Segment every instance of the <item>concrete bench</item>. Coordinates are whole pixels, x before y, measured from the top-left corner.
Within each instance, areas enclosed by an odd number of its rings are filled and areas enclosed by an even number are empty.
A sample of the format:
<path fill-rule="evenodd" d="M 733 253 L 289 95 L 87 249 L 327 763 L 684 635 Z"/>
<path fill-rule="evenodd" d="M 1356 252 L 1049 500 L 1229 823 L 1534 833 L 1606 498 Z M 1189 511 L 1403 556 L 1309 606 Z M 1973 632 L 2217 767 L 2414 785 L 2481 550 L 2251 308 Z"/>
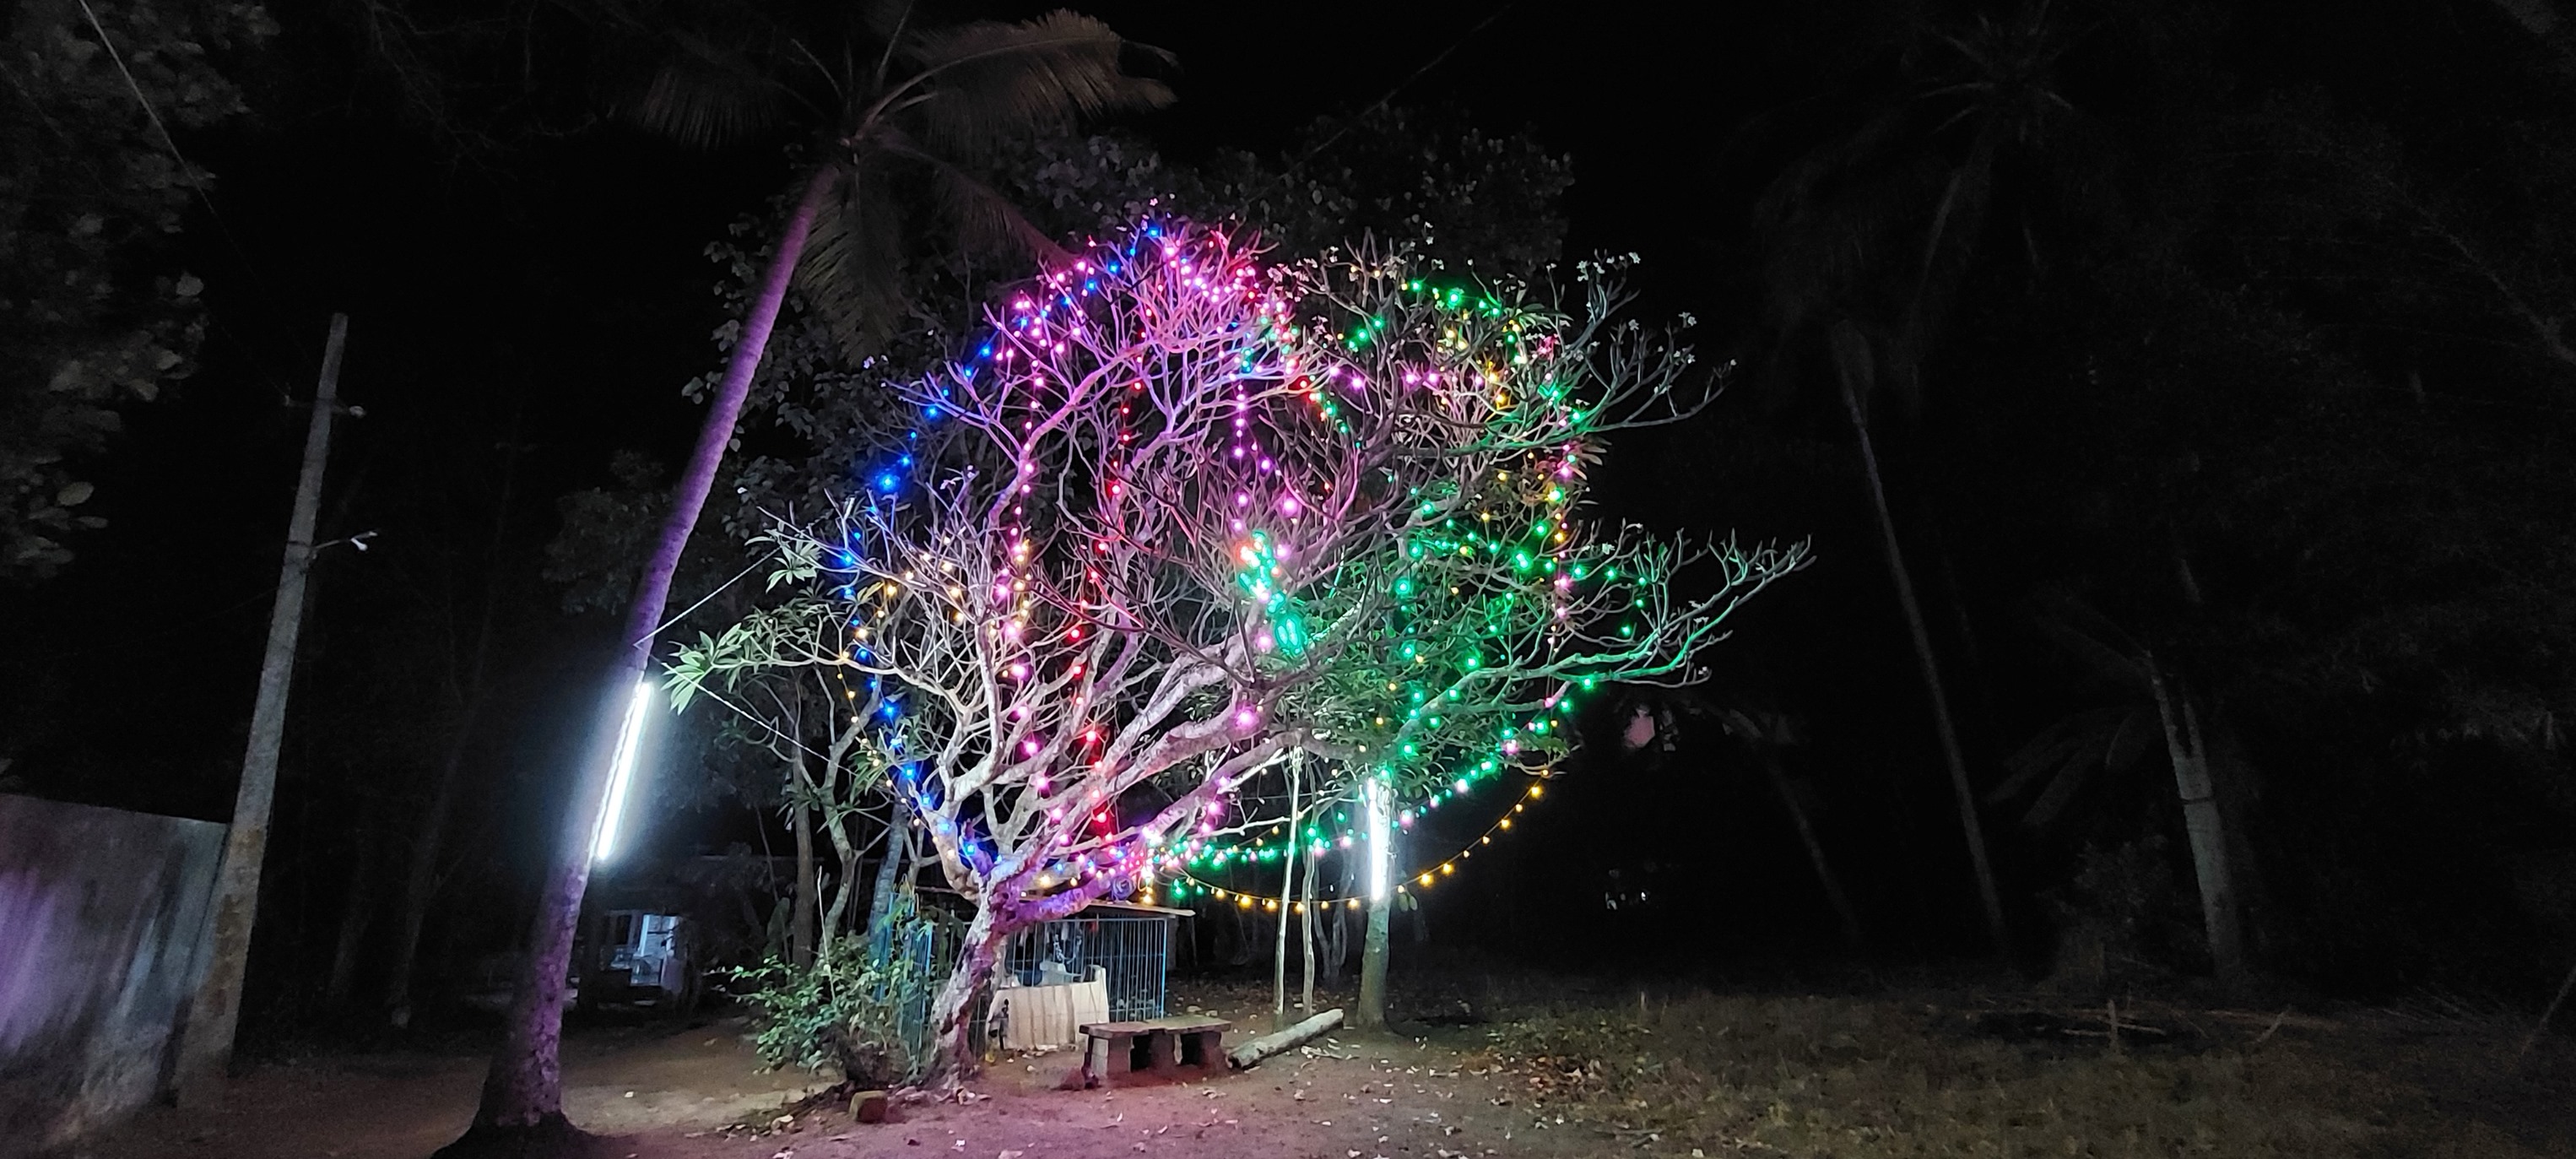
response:
<path fill-rule="evenodd" d="M 1086 1040 L 1082 1077 L 1086 1087 L 1113 1083 L 1120 1077 L 1143 1071 L 1171 1077 L 1187 1066 L 1210 1072 L 1223 1066 L 1222 1035 L 1230 1023 L 1222 1019 L 1200 1016 L 1177 1016 L 1150 1020 L 1088 1023 L 1079 1028 Z"/>

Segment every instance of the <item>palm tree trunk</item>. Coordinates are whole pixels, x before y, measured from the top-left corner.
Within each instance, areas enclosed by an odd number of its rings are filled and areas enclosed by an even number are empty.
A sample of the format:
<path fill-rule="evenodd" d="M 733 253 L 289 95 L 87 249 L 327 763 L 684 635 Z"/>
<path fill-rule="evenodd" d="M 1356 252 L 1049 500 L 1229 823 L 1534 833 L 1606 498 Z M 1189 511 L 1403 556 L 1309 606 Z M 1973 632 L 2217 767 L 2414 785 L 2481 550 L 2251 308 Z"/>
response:
<path fill-rule="evenodd" d="M 2148 659 L 2147 667 L 2174 772 L 2203 909 L 2205 933 L 2218 981 L 2228 991 L 2240 991 L 2247 978 L 2239 915 L 2223 821 L 2217 802 L 2208 754 L 2194 706 L 2188 695 L 2173 691 L 2153 658 Z"/>
<path fill-rule="evenodd" d="M 595 705 L 555 856 L 529 940 L 528 967 L 511 1008 L 505 1038 L 486 1076 L 475 1120 L 465 1136 L 438 1154 L 445 1159 L 500 1153 L 571 1149 L 583 1139 L 562 1114 L 559 1056 L 562 1004 L 579 915 L 591 868 L 591 844 L 602 820 L 618 733 L 633 690 L 645 673 L 676 569 L 715 479 L 819 208 L 840 180 L 839 170 L 827 166 L 813 173 L 786 220 L 652 552 L 642 572 L 605 679 L 594 689 Z"/>
<path fill-rule="evenodd" d="M 1845 945 L 1856 948 L 1863 943 L 1862 931 L 1855 910 L 1833 874 L 1805 810 L 1797 798 L 1776 756 L 1765 751 L 1761 759 L 1769 781 L 1787 809 L 1830 903 L 1837 915 Z"/>
<path fill-rule="evenodd" d="M 1998 890 L 1990 864 L 1988 850 L 1940 672 L 1893 524 L 1867 422 L 1852 378 L 1865 371 L 1846 344 L 1860 339 L 1846 328 L 1837 335 L 1836 352 L 1846 410 L 1854 428 L 1889 567 L 1933 708 L 1934 720 L 1972 862 L 1990 939 L 1997 953 L 2008 953 L 2010 944 Z"/>

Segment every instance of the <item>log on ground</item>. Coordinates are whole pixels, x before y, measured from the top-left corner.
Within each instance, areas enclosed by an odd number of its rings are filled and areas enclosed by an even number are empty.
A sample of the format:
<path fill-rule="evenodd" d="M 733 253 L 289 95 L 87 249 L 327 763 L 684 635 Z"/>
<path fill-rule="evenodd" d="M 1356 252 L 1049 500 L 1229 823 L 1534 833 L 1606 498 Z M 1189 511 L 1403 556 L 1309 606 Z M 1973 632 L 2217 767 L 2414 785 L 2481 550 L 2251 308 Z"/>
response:
<path fill-rule="evenodd" d="M 1280 1031 L 1243 1043 L 1227 1054 L 1227 1062 L 1233 1070 L 1247 1069 L 1273 1056 L 1301 1045 L 1341 1025 L 1344 1019 L 1344 1011 L 1338 1008 L 1322 1012 Z"/>

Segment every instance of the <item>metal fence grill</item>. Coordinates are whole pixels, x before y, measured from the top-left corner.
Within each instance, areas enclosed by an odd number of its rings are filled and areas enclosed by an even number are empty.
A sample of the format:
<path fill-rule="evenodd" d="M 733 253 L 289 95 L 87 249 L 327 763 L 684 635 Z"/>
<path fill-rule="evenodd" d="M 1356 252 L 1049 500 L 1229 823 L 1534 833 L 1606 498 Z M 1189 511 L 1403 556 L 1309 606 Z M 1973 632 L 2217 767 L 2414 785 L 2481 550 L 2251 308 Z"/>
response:
<path fill-rule="evenodd" d="M 1165 914 L 1084 912 L 1062 919 L 1041 923 L 1014 934 L 1005 949 L 1003 964 L 1024 986 L 1083 980 L 1095 965 L 1105 970 L 1110 1019 L 1119 1021 L 1158 1018 L 1165 1013 L 1167 974 L 1174 918 Z"/>
<path fill-rule="evenodd" d="M 931 1011 L 942 983 L 958 957 L 958 946 L 962 938 L 962 924 L 937 914 L 931 919 L 909 923 L 901 932 L 900 945 L 890 944 L 897 939 L 889 936 L 889 948 L 901 966 L 895 978 L 902 989 L 895 1025 L 904 1053 L 904 1081 L 921 1079 L 937 1046 L 930 1022 Z"/>

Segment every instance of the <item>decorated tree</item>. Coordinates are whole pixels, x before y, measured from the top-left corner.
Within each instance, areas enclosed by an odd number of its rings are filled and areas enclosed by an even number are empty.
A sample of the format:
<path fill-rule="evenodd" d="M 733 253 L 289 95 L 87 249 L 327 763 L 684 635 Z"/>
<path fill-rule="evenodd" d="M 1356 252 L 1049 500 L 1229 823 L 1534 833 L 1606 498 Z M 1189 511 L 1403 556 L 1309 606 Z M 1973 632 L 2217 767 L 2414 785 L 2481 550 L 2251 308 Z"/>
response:
<path fill-rule="evenodd" d="M 1580 539 L 1566 523 L 1588 440 L 1618 426 L 1668 415 L 1688 356 L 1660 336 L 1612 320 L 1620 300 L 1595 279 L 1582 323 L 1551 310 L 1430 290 L 1389 257 L 1261 268 L 1248 247 L 1215 230 L 1150 225 L 1061 266 L 989 314 L 991 334 L 968 363 L 893 389 L 916 422 L 879 440 L 889 449 L 821 524 L 785 520 L 765 538 L 783 562 L 773 580 L 811 591 L 689 651 L 679 670 L 685 684 L 754 667 L 819 665 L 841 676 L 849 703 L 873 699 L 896 794 L 917 819 L 950 888 L 975 905 L 957 965 L 935 1011 L 954 1065 L 972 1057 L 967 1015 L 1010 934 L 1226 851 L 1235 789 L 1288 753 L 1303 750 L 1366 772 L 1384 802 L 1398 789 L 1439 800 L 1463 752 L 1476 779 L 1559 748 L 1569 693 L 1598 680 L 1678 677 L 1734 604 L 1797 563 L 1800 554 L 1662 543 L 1631 529 Z M 1729 563 L 1710 594 L 1677 600 L 1665 585 L 1677 568 L 1710 557 Z"/>
<path fill-rule="evenodd" d="M 1543 774 L 1570 746 L 1570 723 L 1583 695 L 1606 683 L 1687 684 L 1706 674 L 1692 662 L 1740 603 L 1805 562 L 1805 546 L 1740 548 L 1731 541 L 1703 545 L 1580 517 L 1587 474 L 1610 431 L 1685 417 L 1712 393 L 1683 387 L 1689 351 L 1622 316 L 1630 302 L 1611 279 L 1616 265 L 1581 265 L 1579 314 L 1528 299 L 1517 286 L 1477 289 L 1395 256 L 1320 262 L 1305 288 L 1330 325 L 1307 331 L 1345 376 L 1397 385 L 1401 406 L 1336 403 L 1401 446 L 1410 509 L 1393 535 L 1362 555 L 1354 582 L 1323 589 L 1330 597 L 1364 605 L 1328 672 L 1290 692 L 1282 715 L 1306 730 L 1305 748 L 1334 762 L 1347 815 L 1378 830 L 1363 839 L 1290 823 L 1279 842 L 1204 843 L 1179 856 L 1185 875 L 1235 862 L 1361 848 L 1376 863 L 1359 879 L 1372 900 L 1357 1023 L 1383 1024 L 1388 894 L 1408 879 L 1425 888 L 1456 866 L 1450 859 L 1396 871 L 1389 833 L 1489 782 Z M 1501 795 L 1507 811 L 1538 791 L 1534 783 Z M 1335 609 L 1315 608 L 1308 615 L 1340 620 Z"/>
<path fill-rule="evenodd" d="M 1303 547 L 1329 564 L 1371 512 L 1374 480 L 1273 431 L 1305 385 L 1273 282 L 1221 234 L 1152 228 L 1070 262 L 992 314 L 992 336 L 972 362 L 895 390 L 921 421 L 822 528 L 790 525 L 772 537 L 789 578 L 818 584 L 817 596 L 770 612 L 689 654 L 683 676 L 699 677 L 748 664 L 825 664 L 853 683 L 848 699 L 876 695 L 896 793 L 918 820 L 949 886 L 975 906 L 956 971 L 934 1012 L 955 1064 L 970 1058 L 965 1014 L 1011 932 L 1135 887 L 1155 845 L 1220 813 L 1225 789 L 1296 740 L 1270 723 L 1279 691 L 1311 676 L 1322 656 L 1291 628 L 1240 616 L 1229 594 L 1248 558 Z M 1271 516 L 1296 529 L 1294 541 L 1249 523 Z"/>

